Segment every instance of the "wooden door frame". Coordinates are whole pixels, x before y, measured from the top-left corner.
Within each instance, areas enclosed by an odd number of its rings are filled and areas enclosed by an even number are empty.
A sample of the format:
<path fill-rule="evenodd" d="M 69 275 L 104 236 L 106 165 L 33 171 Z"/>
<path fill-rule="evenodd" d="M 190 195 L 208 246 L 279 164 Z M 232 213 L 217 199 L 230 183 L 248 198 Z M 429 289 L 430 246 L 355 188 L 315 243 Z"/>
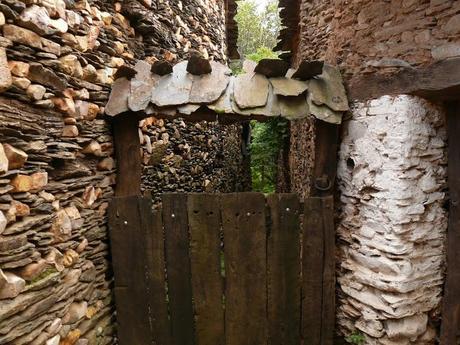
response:
<path fill-rule="evenodd" d="M 460 327 L 460 203 L 460 101 L 447 103 L 447 123 L 448 145 L 448 174 L 449 202 L 449 219 L 447 237 L 447 267 L 443 300 L 441 331 L 441 337 L 440 341 L 441 345 L 452 345 L 458 343 Z"/>

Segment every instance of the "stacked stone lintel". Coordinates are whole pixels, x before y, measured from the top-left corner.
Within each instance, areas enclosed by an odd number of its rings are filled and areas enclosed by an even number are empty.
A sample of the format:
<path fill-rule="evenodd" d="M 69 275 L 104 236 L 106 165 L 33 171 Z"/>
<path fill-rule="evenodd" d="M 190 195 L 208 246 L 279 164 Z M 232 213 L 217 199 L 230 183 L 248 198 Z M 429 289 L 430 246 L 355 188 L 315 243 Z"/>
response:
<path fill-rule="evenodd" d="M 126 64 L 133 65 L 139 58 L 153 63 L 157 58 L 173 61 L 187 57 L 192 49 L 215 59 L 224 60 L 226 51 L 223 1 L 198 0 L 178 1 L 28 0 L 1 0 L 0 8 L 0 344 L 22 345 L 112 344 L 116 342 L 115 322 L 111 288 L 112 282 L 108 244 L 107 209 L 116 179 L 113 142 L 110 127 L 103 114 L 116 68 Z M 144 190 L 154 189 L 156 193 L 181 187 L 184 191 L 231 190 L 238 179 L 239 167 L 227 163 L 241 160 L 238 127 L 224 128 L 215 124 L 187 125 L 179 120 L 172 122 L 147 119 L 141 123 L 139 129 L 144 164 Z"/>

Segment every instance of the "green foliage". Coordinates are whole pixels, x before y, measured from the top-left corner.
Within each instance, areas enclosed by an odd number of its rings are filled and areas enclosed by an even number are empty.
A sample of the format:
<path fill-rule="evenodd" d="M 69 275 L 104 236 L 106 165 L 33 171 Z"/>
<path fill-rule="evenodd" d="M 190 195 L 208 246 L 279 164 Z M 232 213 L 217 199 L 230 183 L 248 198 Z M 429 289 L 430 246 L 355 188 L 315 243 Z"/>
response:
<path fill-rule="evenodd" d="M 255 53 L 248 54 L 247 57 L 250 60 L 257 62 L 261 61 L 263 59 L 276 59 L 278 58 L 278 54 L 274 52 L 270 49 L 266 47 L 259 47 Z"/>
<path fill-rule="evenodd" d="M 238 11 L 235 20 L 237 21 L 239 31 L 238 46 L 242 57 L 246 57 L 250 54 L 256 53 L 259 48 L 264 47 L 271 50 L 277 45 L 277 39 L 281 26 L 281 21 L 279 15 L 278 0 L 269 0 L 264 9 L 260 10 L 256 0 L 240 0 L 238 3 Z"/>
<path fill-rule="evenodd" d="M 251 148 L 251 170 L 253 189 L 255 191 L 266 193 L 272 193 L 276 191 L 277 168 L 278 156 L 284 142 L 289 135 L 289 130 L 288 123 L 285 119 L 279 118 L 273 118 L 266 122 L 262 123 L 254 121 L 251 122 L 252 135 Z"/>
<path fill-rule="evenodd" d="M 257 0 L 238 0 L 238 12 L 235 18 L 238 24 L 239 33 L 238 46 L 243 59 L 248 59 L 258 62 L 265 58 L 278 58 L 278 54 L 272 51 L 277 43 L 277 39 L 281 26 L 281 21 L 279 15 L 278 0 L 268 0 L 264 8 L 261 10 L 257 4 Z M 289 127 L 287 121 L 280 118 L 274 118 L 267 122 L 261 123 L 253 121 L 251 123 L 252 139 L 250 148 L 251 152 L 251 170 L 253 190 L 266 193 L 270 193 L 275 192 L 276 186 L 278 157 L 284 142 L 288 136 Z M 232 68 L 235 75 L 241 73 L 241 66 Z"/>
<path fill-rule="evenodd" d="M 359 332 L 356 332 L 345 338 L 345 340 L 349 343 L 355 345 L 364 345 L 365 343 L 365 339 L 364 335 Z"/>

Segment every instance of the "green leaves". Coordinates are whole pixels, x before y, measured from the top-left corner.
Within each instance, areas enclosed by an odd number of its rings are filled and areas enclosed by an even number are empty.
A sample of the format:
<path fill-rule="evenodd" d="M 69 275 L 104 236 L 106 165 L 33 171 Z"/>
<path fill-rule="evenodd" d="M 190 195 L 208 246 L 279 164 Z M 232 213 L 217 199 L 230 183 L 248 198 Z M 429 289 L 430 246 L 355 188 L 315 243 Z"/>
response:
<path fill-rule="evenodd" d="M 281 26 L 281 21 L 279 15 L 278 0 L 269 0 L 264 9 L 260 11 L 256 0 L 240 0 L 238 3 L 238 11 L 235 18 L 238 24 L 239 33 L 238 44 L 239 50 L 243 58 L 252 60 L 258 62 L 265 58 L 277 58 L 278 54 L 272 51 L 277 43 L 277 39 Z M 289 129 L 287 120 L 279 118 L 275 118 L 263 123 L 251 121 L 252 138 L 250 148 L 251 152 L 251 172 L 252 176 L 253 190 L 266 193 L 274 193 L 276 188 L 278 156 L 283 146 L 284 142 L 289 136 Z M 232 69 L 235 74 L 241 72 L 241 66 L 235 66 Z"/>
<path fill-rule="evenodd" d="M 238 11 L 235 19 L 238 24 L 239 36 L 238 41 L 238 45 L 240 52 L 243 57 L 248 57 L 248 55 L 256 53 L 260 47 L 265 47 L 270 51 L 277 45 L 277 39 L 281 25 L 281 21 L 279 15 L 278 0 L 270 0 L 266 6 L 262 11 L 258 10 L 257 0 L 240 0 L 238 3 Z"/>
<path fill-rule="evenodd" d="M 364 345 L 365 341 L 365 339 L 364 335 L 358 332 L 356 332 L 345 338 L 345 339 L 348 343 L 356 345 Z"/>
<path fill-rule="evenodd" d="M 253 190 L 265 193 L 273 193 L 276 189 L 278 161 L 278 157 L 285 141 L 289 136 L 289 124 L 285 119 L 279 118 L 274 118 L 264 123 L 253 121 L 251 123 L 252 134 L 251 147 L 251 170 L 253 185 Z"/>

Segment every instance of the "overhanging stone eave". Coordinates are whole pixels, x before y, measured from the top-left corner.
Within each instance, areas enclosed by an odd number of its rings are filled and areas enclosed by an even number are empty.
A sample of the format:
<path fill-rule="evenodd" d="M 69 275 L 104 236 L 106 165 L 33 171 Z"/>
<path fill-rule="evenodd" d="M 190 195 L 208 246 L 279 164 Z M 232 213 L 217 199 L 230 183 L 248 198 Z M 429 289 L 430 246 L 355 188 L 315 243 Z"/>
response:
<path fill-rule="evenodd" d="M 129 112 L 140 118 L 152 116 L 163 118 L 182 118 L 192 121 L 214 121 L 233 122 L 253 120 L 264 121 L 274 117 L 282 117 L 290 120 L 303 119 L 312 116 L 329 123 L 340 124 L 344 112 L 348 111 L 348 101 L 340 73 L 337 68 L 322 63 L 318 65 L 301 64 L 307 70 L 298 75 L 289 70 L 286 74 L 287 66 L 280 69 L 280 60 L 264 60 L 244 73 L 233 77 L 228 67 L 216 62 L 194 60 L 180 62 L 172 68 L 172 72 L 161 76 L 151 73 L 152 67 L 142 60 L 138 62 L 130 75 L 122 74 L 114 83 L 109 101 L 105 109 L 105 114 L 113 118 Z"/>

